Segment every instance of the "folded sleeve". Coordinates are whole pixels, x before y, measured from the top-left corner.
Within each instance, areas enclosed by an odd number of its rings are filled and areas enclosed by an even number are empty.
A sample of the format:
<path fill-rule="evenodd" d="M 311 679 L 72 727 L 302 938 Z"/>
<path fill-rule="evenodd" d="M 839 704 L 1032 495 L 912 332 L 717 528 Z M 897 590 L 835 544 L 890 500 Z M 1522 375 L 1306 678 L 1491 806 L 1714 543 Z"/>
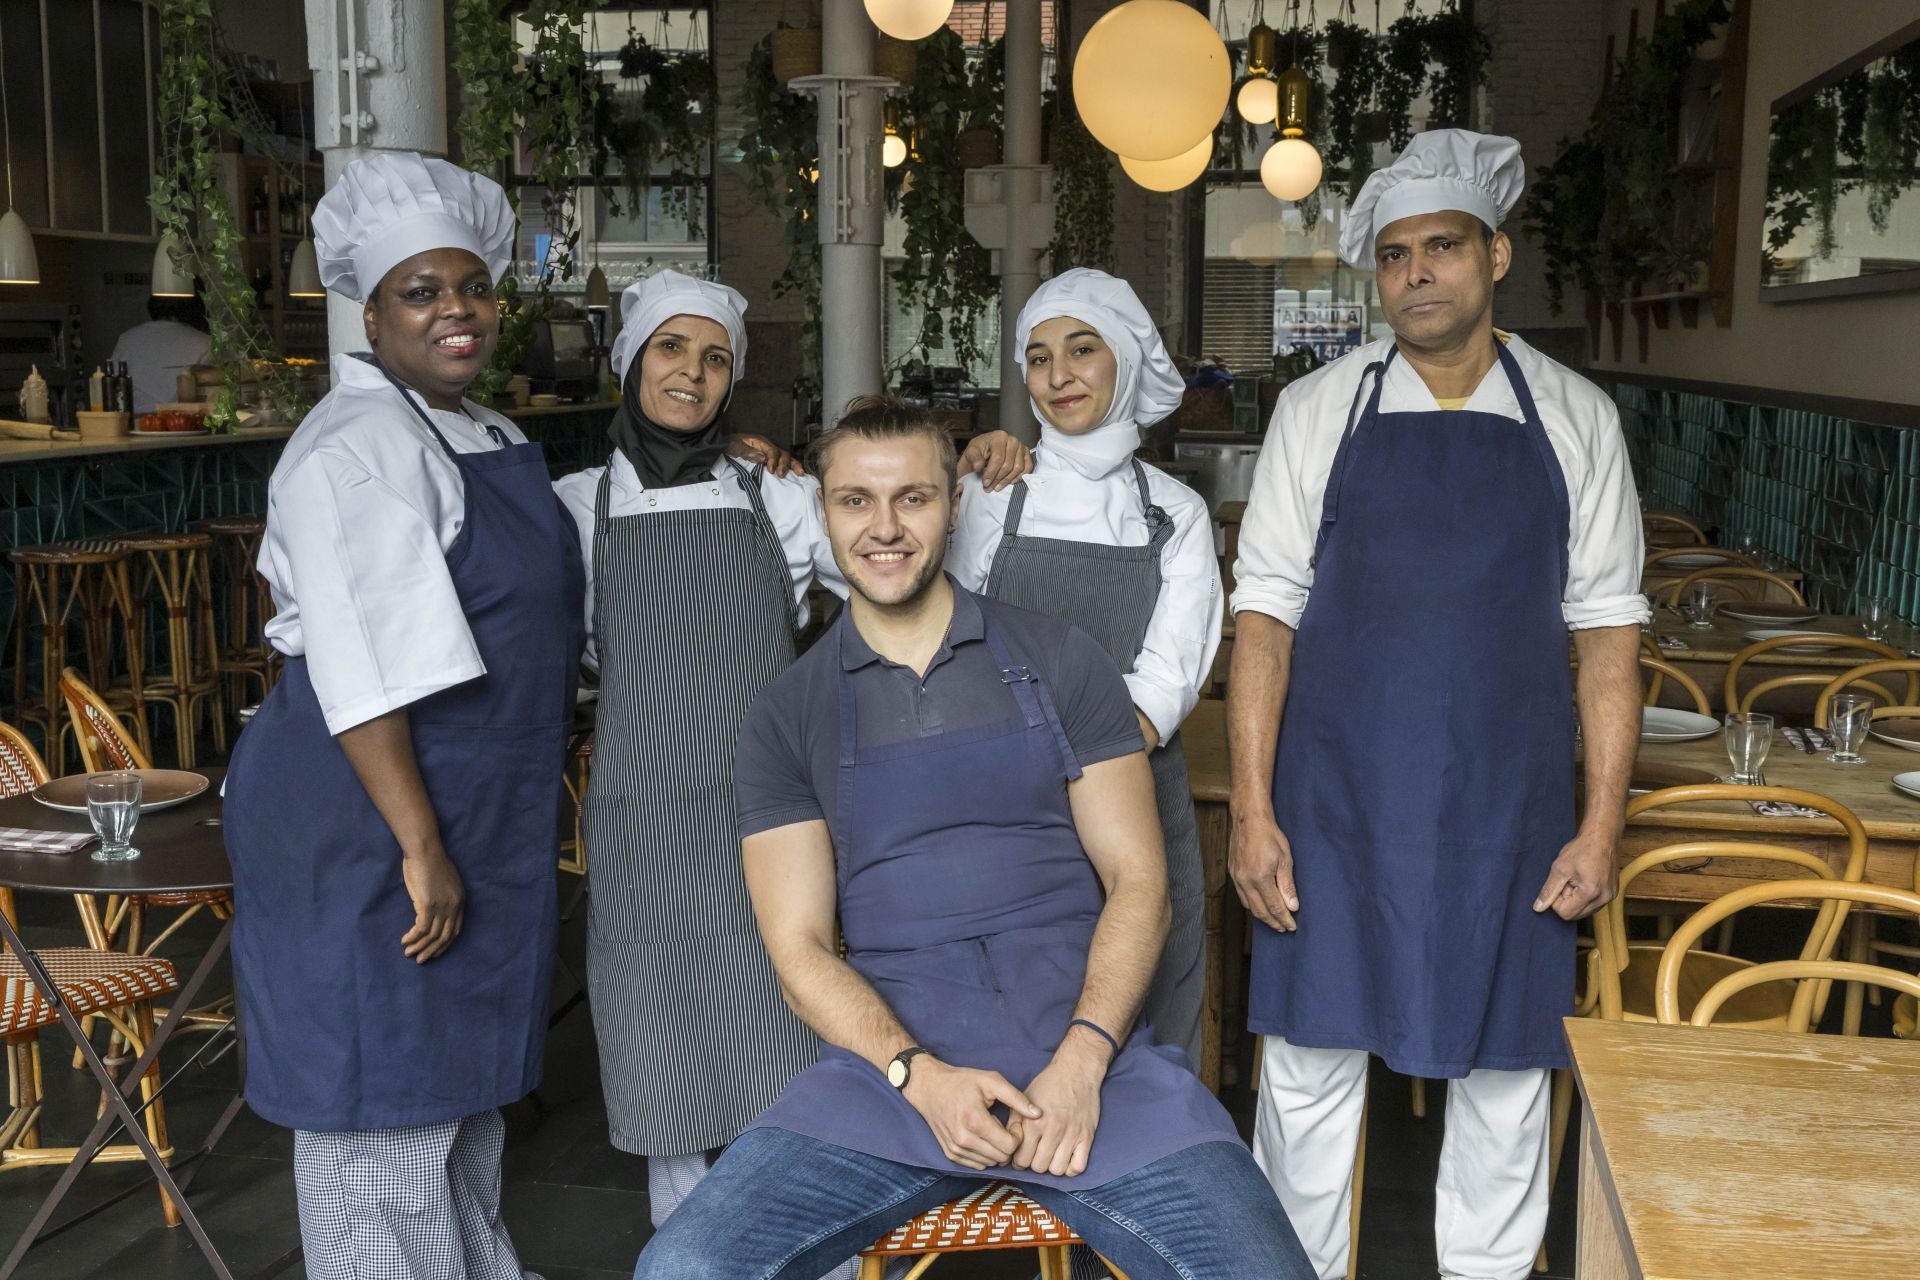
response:
<path fill-rule="evenodd" d="M 1291 627 L 1298 627 L 1313 579 L 1312 563 L 1320 504 L 1308 504 L 1305 488 L 1306 424 L 1296 417 L 1291 397 L 1282 393 L 1263 444 L 1240 528 L 1231 607 L 1235 614 L 1249 610 L 1270 616 Z"/>
<path fill-rule="evenodd" d="M 309 673 L 329 731 L 336 734 L 486 672 L 454 585 L 433 518 L 345 452 L 317 449 L 277 480 L 270 508 L 298 610 Z"/>
<path fill-rule="evenodd" d="M 1644 555 L 1641 512 L 1616 405 L 1596 395 L 1588 428 L 1585 466 L 1575 467 L 1569 494 L 1570 517 L 1568 575 L 1562 611 L 1569 629 L 1641 625 L 1652 616 L 1641 589 Z"/>
<path fill-rule="evenodd" d="M 734 784 L 738 836 L 742 838 L 798 823 L 825 819 L 824 808 L 812 775 L 810 753 L 799 739 L 799 730 L 807 721 L 807 683 L 784 679 L 770 686 L 756 699 L 742 723 L 734 756 Z"/>
<path fill-rule="evenodd" d="M 1213 548 L 1212 526 L 1203 503 L 1193 502 L 1174 512 L 1175 530 L 1161 553 L 1162 586 L 1133 670 L 1124 677 L 1134 705 L 1152 722 L 1161 743 L 1167 741 L 1191 712 L 1209 676 L 1221 637 L 1222 606 L 1219 567 Z"/>

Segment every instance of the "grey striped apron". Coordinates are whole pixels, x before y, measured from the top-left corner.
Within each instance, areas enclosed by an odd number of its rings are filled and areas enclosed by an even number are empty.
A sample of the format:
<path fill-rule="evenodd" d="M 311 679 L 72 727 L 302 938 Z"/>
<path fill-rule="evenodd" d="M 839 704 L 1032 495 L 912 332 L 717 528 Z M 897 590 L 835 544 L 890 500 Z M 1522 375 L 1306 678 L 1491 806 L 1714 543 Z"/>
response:
<path fill-rule="evenodd" d="M 985 593 L 994 598 L 1070 621 L 1097 640 L 1125 673 L 1133 671 L 1161 590 L 1160 555 L 1174 528 L 1171 518 L 1150 500 L 1145 470 L 1137 460 L 1131 464 L 1151 540 L 1143 546 L 1120 546 L 1020 535 L 1018 531 L 1029 488 L 1024 480 L 1012 492 Z M 1204 875 L 1185 758 L 1177 732 L 1150 755 L 1159 815 L 1164 835 L 1172 911 L 1171 930 L 1143 1010 L 1161 1043 L 1185 1048 L 1195 1067 L 1200 1062 L 1202 1012 L 1205 994 L 1205 896 Z"/>
<path fill-rule="evenodd" d="M 817 1053 L 817 1040 L 785 1004 L 752 914 L 742 872 L 732 781 L 736 734 L 752 701 L 795 657 L 791 590 L 786 558 L 761 502 L 759 476 L 731 463 L 753 509 L 716 508 L 609 517 L 610 465 L 598 488 L 594 532 L 595 638 L 601 671 L 595 742 L 583 816 L 590 890 L 587 978 L 612 1143 L 626 1152 L 666 1156 L 710 1150 L 729 1143 Z"/>

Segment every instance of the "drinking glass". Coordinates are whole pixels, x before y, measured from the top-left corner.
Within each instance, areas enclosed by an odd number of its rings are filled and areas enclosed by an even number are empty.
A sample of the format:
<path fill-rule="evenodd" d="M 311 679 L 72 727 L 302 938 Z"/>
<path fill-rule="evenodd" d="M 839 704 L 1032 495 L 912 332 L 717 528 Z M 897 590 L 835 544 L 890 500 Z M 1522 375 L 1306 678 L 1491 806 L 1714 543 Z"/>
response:
<path fill-rule="evenodd" d="M 1875 595 L 1862 598 L 1859 617 L 1863 635 L 1869 640 L 1883 641 L 1890 630 L 1891 610 L 1886 597 Z"/>
<path fill-rule="evenodd" d="M 1743 530 L 1737 534 L 1734 543 L 1734 549 L 1750 559 L 1756 558 L 1760 548 L 1758 534 L 1751 530 Z"/>
<path fill-rule="evenodd" d="M 1730 782 L 1743 785 L 1765 785 L 1761 770 L 1769 750 L 1774 730 L 1774 719 L 1771 715 L 1748 712 L 1731 712 L 1726 714 L 1724 724 L 1725 744 L 1733 771 Z"/>
<path fill-rule="evenodd" d="M 91 775 L 85 780 L 88 817 L 101 844 L 91 855 L 94 860 L 105 861 L 131 860 L 141 854 L 130 842 L 139 818 L 143 780 L 135 773 L 111 772 Z"/>
<path fill-rule="evenodd" d="M 1714 588 L 1704 581 L 1693 584 L 1684 603 L 1684 609 L 1691 628 L 1706 629 L 1713 625 L 1716 601 Z"/>
<path fill-rule="evenodd" d="M 1856 749 L 1865 741 L 1875 701 L 1865 694 L 1843 692 L 1834 696 L 1829 703 L 1827 728 L 1832 737 L 1834 749 L 1826 758 L 1831 764 L 1860 765 L 1868 762 Z"/>

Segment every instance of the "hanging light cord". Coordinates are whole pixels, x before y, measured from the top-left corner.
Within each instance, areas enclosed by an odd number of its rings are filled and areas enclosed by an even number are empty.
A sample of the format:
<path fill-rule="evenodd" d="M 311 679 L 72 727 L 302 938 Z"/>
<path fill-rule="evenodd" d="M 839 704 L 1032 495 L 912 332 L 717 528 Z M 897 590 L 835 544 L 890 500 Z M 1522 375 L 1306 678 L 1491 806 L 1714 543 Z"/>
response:
<path fill-rule="evenodd" d="M 13 188 L 11 166 L 11 149 L 10 116 L 8 110 L 4 65 L 4 36 L 0 33 L 0 130 L 4 130 L 5 138 L 5 162 L 7 186 L 7 203 L 10 210 L 14 207 Z"/>

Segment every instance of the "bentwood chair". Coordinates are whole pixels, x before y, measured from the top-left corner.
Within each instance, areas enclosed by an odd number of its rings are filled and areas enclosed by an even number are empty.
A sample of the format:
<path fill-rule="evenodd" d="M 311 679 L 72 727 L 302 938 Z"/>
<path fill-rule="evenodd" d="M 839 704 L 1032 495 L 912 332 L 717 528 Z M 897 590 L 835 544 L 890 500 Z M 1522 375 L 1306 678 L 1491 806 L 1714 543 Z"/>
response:
<path fill-rule="evenodd" d="M 1853 686 L 1870 684 L 1869 677 L 1888 674 L 1904 674 L 1906 678 L 1905 703 L 1896 703 L 1891 694 L 1882 689 L 1875 694 L 1880 700 L 1873 709 L 1873 718 L 1909 717 L 1920 716 L 1920 688 L 1920 661 L 1902 657 L 1864 663 L 1832 678 L 1825 684 L 1816 698 L 1814 709 L 1815 725 L 1826 729 L 1831 701 L 1836 695 Z"/>
<path fill-rule="evenodd" d="M 1771 592 L 1778 592 L 1785 600 L 1804 607 L 1805 599 L 1798 586 L 1785 577 L 1772 571 L 1746 565 L 1735 565 L 1721 567 L 1703 568 L 1685 574 L 1669 587 L 1662 585 L 1660 589 L 1669 605 L 1679 607 L 1694 584 L 1705 582 L 1721 588 L 1722 592 L 1735 598 L 1756 601 L 1768 599 Z"/>
<path fill-rule="evenodd" d="M 1649 655 L 1642 651 L 1639 662 L 1643 672 L 1649 673 L 1643 697 L 1643 704 L 1650 707 L 1658 705 L 1666 681 L 1672 681 L 1690 701 L 1696 711 L 1701 715 L 1712 716 L 1713 712 L 1703 689 L 1691 676 L 1663 658 Z"/>
<path fill-rule="evenodd" d="M 1642 520 L 1644 539 L 1649 546 L 1702 546 L 1708 543 L 1706 534 L 1697 523 L 1683 516 L 1670 513 L 1643 513 Z"/>
<path fill-rule="evenodd" d="M 44 1105 L 39 1041 L 42 1030 L 59 1022 L 59 1015 L 29 979 L 21 959 L 0 950 L 0 1041 L 5 1045 L 10 1111 L 0 1125 L 0 1170 L 68 1164 L 78 1148 L 43 1146 L 40 1125 Z M 139 1054 L 155 1026 L 151 1001 L 179 989 L 176 967 L 161 958 L 131 956 L 90 947 L 42 948 L 35 953 L 76 1016 L 105 1019 Z M 16 796 L 48 781 L 47 769 L 26 737 L 10 725 L 0 724 L 0 796 Z M 140 1084 L 148 1137 L 164 1159 L 171 1155 L 162 1100 L 157 1094 L 160 1067 L 155 1062 Z M 108 1161 L 142 1161 L 140 1147 L 127 1143 L 104 1146 L 93 1158 Z M 0 887 L 0 912 L 17 927 L 11 891 Z M 167 1224 L 176 1225 L 181 1221 L 171 1200 L 161 1193 Z"/>
<path fill-rule="evenodd" d="M 993 1182 L 961 1198 L 922 1213 L 861 1252 L 858 1280 L 882 1280 L 890 1257 L 913 1257 L 918 1259 L 902 1280 L 918 1280 L 943 1254 L 1016 1249 L 1038 1249 L 1041 1280 L 1069 1280 L 1069 1249 L 1084 1242 L 1073 1229 L 1007 1182 Z M 1117 1280 L 1128 1280 L 1127 1276 L 1103 1257 L 1101 1261 Z"/>
<path fill-rule="evenodd" d="M 1824 687 L 1835 675 L 1833 667 L 1807 668 L 1801 661 L 1802 655 L 1793 651 L 1810 643 L 1807 635 L 1785 635 L 1757 641 L 1739 650 L 1730 661 L 1723 682 L 1724 706 L 1729 710 L 1755 710 L 1758 700 L 1783 688 L 1802 686 Z M 1883 643 L 1855 636 L 1832 633 L 1810 638 L 1824 647 L 1819 657 L 1828 659 L 1836 653 L 1856 652 L 1878 658 L 1897 660 L 1905 656 L 1901 651 Z M 1776 664 L 1800 668 L 1790 673 L 1764 679 L 1742 694 L 1739 690 L 1739 678 L 1747 665 L 1763 657 L 1769 666 Z M 1920 701 L 1920 676 L 1908 674 L 1905 701 Z M 1884 686 L 1876 686 L 1876 694 L 1890 703 L 1896 700 Z"/>

